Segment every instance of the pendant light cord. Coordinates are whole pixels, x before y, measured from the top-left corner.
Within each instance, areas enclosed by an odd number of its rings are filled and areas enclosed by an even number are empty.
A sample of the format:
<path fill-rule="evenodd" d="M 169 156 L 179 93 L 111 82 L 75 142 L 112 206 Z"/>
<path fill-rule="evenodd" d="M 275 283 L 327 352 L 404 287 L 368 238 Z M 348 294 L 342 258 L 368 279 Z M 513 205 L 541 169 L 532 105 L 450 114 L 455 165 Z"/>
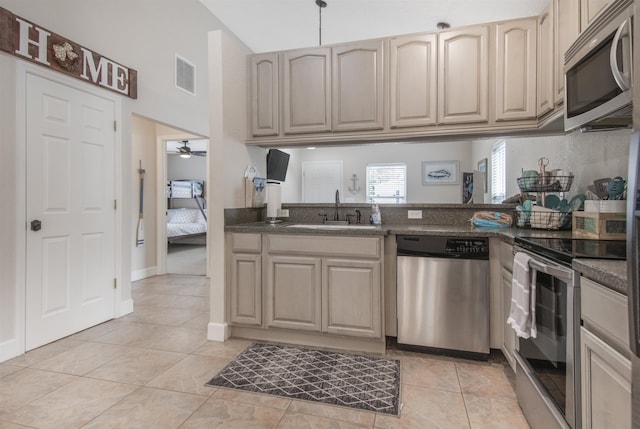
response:
<path fill-rule="evenodd" d="M 318 5 L 319 9 L 319 45 L 322 46 L 322 9 L 326 7 L 327 5 L 326 1 L 322 0 L 315 0 L 316 5 Z"/>

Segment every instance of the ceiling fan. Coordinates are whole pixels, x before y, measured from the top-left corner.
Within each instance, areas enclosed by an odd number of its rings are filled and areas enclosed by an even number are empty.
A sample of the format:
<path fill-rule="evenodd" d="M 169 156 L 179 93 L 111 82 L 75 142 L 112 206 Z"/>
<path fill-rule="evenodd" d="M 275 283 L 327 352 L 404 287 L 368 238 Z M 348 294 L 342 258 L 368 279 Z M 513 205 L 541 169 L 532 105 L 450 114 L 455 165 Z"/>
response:
<path fill-rule="evenodd" d="M 189 158 L 192 156 L 190 155 L 199 156 L 206 156 L 206 151 L 193 151 L 188 145 L 189 141 L 187 140 L 182 140 L 183 146 L 180 146 L 176 149 L 178 149 L 178 154 L 183 158 Z"/>

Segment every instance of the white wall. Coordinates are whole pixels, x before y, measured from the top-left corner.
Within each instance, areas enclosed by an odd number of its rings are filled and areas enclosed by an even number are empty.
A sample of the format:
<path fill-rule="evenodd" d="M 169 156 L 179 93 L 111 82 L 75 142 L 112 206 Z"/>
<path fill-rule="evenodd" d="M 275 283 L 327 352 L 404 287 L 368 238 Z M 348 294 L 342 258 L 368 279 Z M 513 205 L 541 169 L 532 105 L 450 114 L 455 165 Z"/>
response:
<path fill-rule="evenodd" d="M 113 60 L 138 71 L 138 100 L 122 97 L 122 120 L 118 125 L 122 139 L 122 158 L 118 160 L 122 173 L 122 199 L 118 202 L 122 224 L 121 248 L 116 251 L 121 261 L 118 276 L 122 302 L 130 302 L 130 275 L 132 266 L 133 224 L 137 210 L 136 187 L 131 186 L 137 179 L 137 163 L 132 160 L 132 114 L 137 114 L 205 137 L 209 135 L 208 52 L 208 31 L 225 28 L 198 0 L 164 0 L 144 1 L 115 0 L 104 2 L 77 0 L 0 0 L 0 6 L 24 18 L 85 46 Z M 0 289 L 0 360 L 15 355 L 15 349 L 10 350 L 8 345 L 23 341 L 20 330 L 25 320 L 20 320 L 18 308 L 24 305 L 16 299 L 24 290 L 24 269 L 20 267 L 19 233 L 24 229 L 24 216 L 22 196 L 17 195 L 14 184 L 24 180 L 24 161 L 20 154 L 22 142 L 16 142 L 16 107 L 18 102 L 15 88 L 17 64 L 23 61 L 7 53 L 0 53 L 0 130 L 0 141 L 2 152 L 0 160 L 1 189 L 5 206 L 16 209 L 3 212 L 1 220 L 4 225 L 15 225 L 16 228 L 2 228 L 0 244 L 0 267 L 3 277 L 3 283 Z M 197 66 L 196 97 L 174 87 L 174 64 L 176 52 Z M 131 307 L 117 309 L 119 315 Z"/>
<path fill-rule="evenodd" d="M 407 202 L 412 203 L 458 203 L 462 201 L 461 184 L 428 186 L 422 185 L 422 161 L 439 161 L 458 160 L 460 164 L 460 172 L 471 171 L 476 168 L 472 161 L 471 141 L 458 141 L 456 142 L 430 143 L 387 143 L 342 147 L 322 147 L 311 150 L 304 148 L 281 149 L 291 155 L 287 176 L 282 191 L 282 203 L 299 203 L 302 197 L 301 180 L 301 164 L 307 161 L 324 161 L 343 160 L 343 192 L 340 200 L 345 202 L 366 203 L 366 164 L 383 163 L 407 163 Z M 350 179 L 354 173 L 358 176 L 360 192 L 352 193 L 347 190 L 353 187 Z"/>

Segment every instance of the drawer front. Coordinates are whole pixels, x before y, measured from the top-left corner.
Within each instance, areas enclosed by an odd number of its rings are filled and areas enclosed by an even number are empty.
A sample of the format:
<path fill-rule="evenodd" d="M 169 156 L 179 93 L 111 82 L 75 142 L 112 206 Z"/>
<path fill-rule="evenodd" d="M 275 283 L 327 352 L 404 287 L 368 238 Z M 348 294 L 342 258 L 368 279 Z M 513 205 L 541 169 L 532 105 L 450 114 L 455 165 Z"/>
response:
<path fill-rule="evenodd" d="M 261 234 L 241 233 L 231 233 L 231 250 L 234 252 L 261 252 Z"/>
<path fill-rule="evenodd" d="M 293 252 L 297 254 L 310 255 L 329 255 L 332 257 L 338 257 L 381 258 L 381 239 L 377 237 L 347 236 L 311 235 L 280 235 L 270 234 L 265 236 L 267 249 L 269 253 L 289 253 Z"/>
<path fill-rule="evenodd" d="M 629 335 L 627 297 L 598 284 L 582 276 L 580 280 L 581 288 L 581 312 L 583 320 L 593 325 L 600 332 L 610 337 L 605 339 L 608 340 L 612 339 L 627 350 L 629 346 Z"/>

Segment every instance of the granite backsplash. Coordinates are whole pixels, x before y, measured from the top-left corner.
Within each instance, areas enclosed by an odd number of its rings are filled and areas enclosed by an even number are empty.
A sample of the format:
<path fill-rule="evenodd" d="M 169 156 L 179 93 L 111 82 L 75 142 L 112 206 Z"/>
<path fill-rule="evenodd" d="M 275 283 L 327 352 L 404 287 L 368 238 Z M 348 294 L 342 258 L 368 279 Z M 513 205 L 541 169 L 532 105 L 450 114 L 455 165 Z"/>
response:
<path fill-rule="evenodd" d="M 403 204 L 401 205 L 381 205 L 382 224 L 406 225 L 467 225 L 475 212 L 482 211 L 493 211 L 514 214 L 515 204 Z M 292 222 L 297 223 L 322 224 L 322 218 L 325 214 L 328 220 L 333 220 L 335 212 L 335 204 L 282 204 L 282 209 L 289 209 L 289 217 L 281 219 Z M 266 212 L 266 207 L 262 208 L 249 208 L 225 209 L 225 225 L 232 225 L 256 222 L 265 220 Z M 355 223 L 355 211 L 359 210 L 361 214 L 361 223 L 368 224 L 372 211 L 371 205 L 346 203 L 338 205 L 339 220 L 346 220 L 348 215 L 354 215 L 351 219 Z M 423 219 L 408 219 L 408 210 L 421 210 Z"/>

